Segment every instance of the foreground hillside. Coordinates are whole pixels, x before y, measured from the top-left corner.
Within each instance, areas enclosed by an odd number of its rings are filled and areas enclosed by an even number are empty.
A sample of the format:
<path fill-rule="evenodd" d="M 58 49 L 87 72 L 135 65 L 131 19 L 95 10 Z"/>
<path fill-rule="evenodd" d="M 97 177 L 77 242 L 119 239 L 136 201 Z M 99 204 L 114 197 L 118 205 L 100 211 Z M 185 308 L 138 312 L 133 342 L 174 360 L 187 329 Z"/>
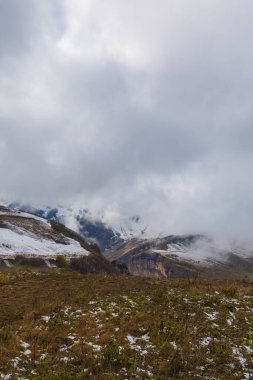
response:
<path fill-rule="evenodd" d="M 251 284 L 235 282 L 218 282 L 179 280 L 159 280 L 134 277 L 111 277 L 100 275 L 91 275 L 83 276 L 77 273 L 58 269 L 28 269 L 13 268 L 0 271 L 0 379 L 45 379 L 49 380 L 82 379 L 251 379 L 253 375 L 253 293 Z"/>

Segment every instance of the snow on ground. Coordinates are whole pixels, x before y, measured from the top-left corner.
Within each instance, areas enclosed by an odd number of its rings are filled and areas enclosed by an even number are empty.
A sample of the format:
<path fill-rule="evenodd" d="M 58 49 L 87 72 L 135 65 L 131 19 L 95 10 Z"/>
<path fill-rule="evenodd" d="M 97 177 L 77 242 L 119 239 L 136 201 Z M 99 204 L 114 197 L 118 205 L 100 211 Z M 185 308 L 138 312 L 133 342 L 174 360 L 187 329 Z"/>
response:
<path fill-rule="evenodd" d="M 183 244 L 168 244 L 166 250 L 156 249 L 153 250 L 154 253 L 158 253 L 164 256 L 170 257 L 168 256 L 176 257 L 179 259 L 192 262 L 199 263 L 212 264 L 215 260 L 224 261 L 224 263 L 227 259 L 227 252 L 218 248 L 214 247 L 210 242 L 200 241 L 188 246 Z"/>
<path fill-rule="evenodd" d="M 184 366 L 180 367 L 180 378 L 193 379 L 227 379 L 248 380 L 253 379 L 252 355 L 253 351 L 252 340 L 252 325 L 251 320 L 253 300 L 250 287 L 243 296 L 243 288 L 220 286 L 218 292 L 216 287 L 181 287 L 171 282 L 167 289 L 141 290 L 134 289 L 131 293 L 105 296 L 97 293 L 79 293 L 81 297 L 76 305 L 65 303 L 63 307 L 53 306 L 47 309 L 47 315 L 38 313 L 30 332 L 31 314 L 21 324 L 12 336 L 15 341 L 14 350 L 8 361 L 5 371 L 0 379 L 33 379 L 37 372 L 37 378 L 43 378 L 46 369 L 52 366 L 63 371 L 58 373 L 75 373 L 82 374 L 82 378 L 109 378 L 130 379 L 163 379 L 172 378 L 168 373 L 175 370 L 175 360 L 183 358 Z M 228 326 L 225 321 L 228 317 L 234 319 L 234 324 Z M 36 347 L 36 363 L 33 358 L 33 348 Z M 55 339 L 55 329 L 57 325 L 57 335 L 62 339 Z M 236 293 L 230 298 L 233 288 Z M 164 362 L 164 367 L 156 364 Z"/>
<path fill-rule="evenodd" d="M 26 254 L 35 256 L 42 256 L 67 255 L 84 255 L 88 256 L 89 252 L 80 246 L 79 242 L 69 238 L 66 238 L 66 242 L 69 244 L 63 244 L 57 243 L 50 239 L 46 239 L 34 234 L 20 234 L 14 231 L 4 228 L 0 228 L 0 255 L 9 256 L 20 254 Z"/>
<path fill-rule="evenodd" d="M 21 217 L 26 218 L 33 219 L 40 222 L 44 227 L 51 228 L 50 220 L 49 222 L 47 219 L 36 216 L 28 213 L 12 210 L 10 211 L 5 211 L 7 212 L 0 211 L 0 217 L 1 215 L 8 216 Z"/>
<path fill-rule="evenodd" d="M 184 249 L 177 250 L 168 246 L 168 248 L 167 250 L 163 250 L 155 249 L 152 251 L 155 253 L 159 253 L 160 255 L 169 257 L 170 256 L 174 258 L 175 257 L 182 260 L 194 262 L 206 262 L 208 259 L 205 252 L 202 252 L 202 254 L 197 253 L 199 254 L 197 256 L 194 251 L 195 250 L 188 249 L 182 250 Z"/>
<path fill-rule="evenodd" d="M 1 221 L 1 216 L 21 218 L 17 223 L 15 218 L 12 223 L 11 219 L 4 220 L 6 228 L 0 228 L 0 256 L 7 258 L 19 254 L 23 254 L 33 256 L 45 256 L 66 255 L 70 256 L 81 255 L 89 255 L 89 252 L 82 247 L 78 241 L 70 238 L 64 237 L 64 243 L 56 242 L 50 235 L 51 225 L 49 221 L 43 218 L 27 213 L 14 210 L 0 211 L 0 219 Z M 47 237 L 43 236 L 38 232 L 27 229 L 27 222 L 32 223 L 31 219 L 40 224 L 43 230 L 45 230 Z"/>
<path fill-rule="evenodd" d="M 253 243 L 242 244 L 216 240 L 200 239 L 191 244 L 177 243 L 173 243 L 167 244 L 166 249 L 154 249 L 153 252 L 158 253 L 164 256 L 176 258 L 183 260 L 192 262 L 197 263 L 205 263 L 205 265 L 212 264 L 215 262 L 226 262 L 231 252 L 245 259 L 253 257 Z"/>

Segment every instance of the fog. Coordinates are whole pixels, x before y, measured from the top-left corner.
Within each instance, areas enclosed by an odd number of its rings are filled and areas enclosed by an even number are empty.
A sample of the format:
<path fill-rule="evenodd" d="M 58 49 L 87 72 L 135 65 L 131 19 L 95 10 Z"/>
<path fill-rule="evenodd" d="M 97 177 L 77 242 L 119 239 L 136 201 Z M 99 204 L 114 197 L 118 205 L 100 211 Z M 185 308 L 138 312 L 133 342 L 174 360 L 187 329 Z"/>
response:
<path fill-rule="evenodd" d="M 143 222 L 156 234 L 203 233 L 221 239 L 248 241 L 252 238 L 253 192 L 252 170 L 253 164 L 253 146 L 252 109 L 253 97 L 252 0 L 238 1 L 199 0 L 117 1 L 45 0 L 41 2 L 34 0 L 0 0 L 0 167 L 1 183 L 0 198 L 9 201 L 16 200 L 32 204 L 59 205 L 87 208 L 113 226 L 134 215 L 140 215 Z"/>

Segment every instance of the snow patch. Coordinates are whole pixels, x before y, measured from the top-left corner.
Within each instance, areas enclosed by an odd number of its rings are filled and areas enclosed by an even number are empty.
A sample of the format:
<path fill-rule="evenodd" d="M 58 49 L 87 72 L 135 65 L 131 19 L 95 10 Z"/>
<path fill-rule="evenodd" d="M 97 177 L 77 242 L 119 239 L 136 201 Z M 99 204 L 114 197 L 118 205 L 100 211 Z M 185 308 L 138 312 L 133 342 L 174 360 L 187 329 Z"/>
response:
<path fill-rule="evenodd" d="M 13 256 L 11 255 L 23 254 L 41 256 L 68 255 L 83 255 L 88 256 L 90 252 L 81 247 L 79 242 L 69 238 L 66 239 L 67 244 L 63 244 L 57 243 L 55 241 L 43 238 L 38 235 L 33 234 L 27 235 L 18 233 L 14 231 L 4 228 L 0 228 L 0 255 Z"/>

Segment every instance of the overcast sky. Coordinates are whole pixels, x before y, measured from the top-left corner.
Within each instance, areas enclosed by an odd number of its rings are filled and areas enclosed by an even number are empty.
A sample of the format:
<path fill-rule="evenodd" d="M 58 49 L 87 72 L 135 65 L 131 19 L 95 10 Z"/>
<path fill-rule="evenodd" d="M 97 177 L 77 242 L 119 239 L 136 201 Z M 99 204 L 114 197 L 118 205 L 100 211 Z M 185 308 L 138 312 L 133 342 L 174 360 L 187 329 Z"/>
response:
<path fill-rule="evenodd" d="M 0 0 L 0 172 L 1 180 L 0 195 L 2 199 L 29 201 L 35 204 L 75 204 L 95 211 L 102 210 L 107 220 L 115 222 L 118 217 L 139 214 L 147 223 L 158 231 L 169 233 L 197 232 L 226 234 L 233 237 L 251 237 L 253 225 L 253 29 L 253 0 L 105 0 Z"/>

